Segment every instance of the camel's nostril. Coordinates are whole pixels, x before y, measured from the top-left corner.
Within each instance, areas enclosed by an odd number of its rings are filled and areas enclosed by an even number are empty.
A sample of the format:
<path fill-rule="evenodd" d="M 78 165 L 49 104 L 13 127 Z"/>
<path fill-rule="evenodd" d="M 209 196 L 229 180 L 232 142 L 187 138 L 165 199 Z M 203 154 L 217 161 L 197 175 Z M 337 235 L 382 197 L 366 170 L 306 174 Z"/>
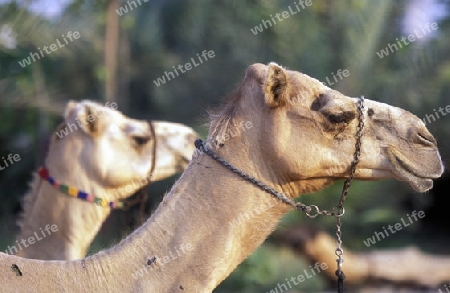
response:
<path fill-rule="evenodd" d="M 437 143 L 435 139 L 429 132 L 425 131 L 419 131 L 416 137 L 418 142 L 427 146 L 436 146 Z"/>

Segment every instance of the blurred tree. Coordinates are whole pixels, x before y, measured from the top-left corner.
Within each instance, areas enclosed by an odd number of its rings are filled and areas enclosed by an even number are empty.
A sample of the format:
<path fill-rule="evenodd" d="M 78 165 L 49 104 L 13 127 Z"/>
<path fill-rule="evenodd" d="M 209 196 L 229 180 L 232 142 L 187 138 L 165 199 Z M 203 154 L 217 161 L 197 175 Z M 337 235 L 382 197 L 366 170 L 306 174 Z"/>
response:
<path fill-rule="evenodd" d="M 119 16 L 117 12 L 119 5 L 119 0 L 107 0 L 106 11 L 105 38 L 104 49 L 106 78 L 105 83 L 105 97 L 106 101 L 117 102 L 118 94 L 118 65 L 119 35 Z"/>

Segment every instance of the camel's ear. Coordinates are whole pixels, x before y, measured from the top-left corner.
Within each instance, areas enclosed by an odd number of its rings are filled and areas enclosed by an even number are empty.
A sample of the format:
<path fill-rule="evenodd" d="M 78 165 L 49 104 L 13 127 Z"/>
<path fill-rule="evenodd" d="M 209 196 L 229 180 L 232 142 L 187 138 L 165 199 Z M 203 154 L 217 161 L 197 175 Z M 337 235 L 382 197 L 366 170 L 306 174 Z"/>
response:
<path fill-rule="evenodd" d="M 64 119 L 67 121 L 73 113 L 74 109 L 78 106 L 78 103 L 72 100 L 71 100 L 67 103 L 64 114 Z"/>
<path fill-rule="evenodd" d="M 274 108 L 282 106 L 286 104 L 288 97 L 288 84 L 287 75 L 284 69 L 280 66 L 275 63 L 271 62 L 268 66 L 268 68 L 264 84 L 264 90 L 265 102 L 270 108 Z"/>
<path fill-rule="evenodd" d="M 98 128 L 98 113 L 90 106 L 84 103 L 78 103 L 73 101 L 69 101 L 66 107 L 65 112 L 65 120 L 66 124 L 76 125 L 71 127 L 81 128 L 81 130 L 88 134 L 93 134 L 97 132 Z"/>

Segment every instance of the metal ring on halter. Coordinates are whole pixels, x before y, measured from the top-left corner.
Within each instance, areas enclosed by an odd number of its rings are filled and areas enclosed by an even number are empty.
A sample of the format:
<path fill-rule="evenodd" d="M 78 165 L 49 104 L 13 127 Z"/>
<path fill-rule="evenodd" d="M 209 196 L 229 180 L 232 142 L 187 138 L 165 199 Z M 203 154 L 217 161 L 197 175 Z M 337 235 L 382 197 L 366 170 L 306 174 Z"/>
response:
<path fill-rule="evenodd" d="M 321 214 L 320 209 L 317 207 L 319 206 L 313 205 L 308 206 L 310 207 L 310 211 L 306 212 L 306 215 L 311 218 L 314 218 Z M 313 212 L 313 214 L 310 213 Z"/>
<path fill-rule="evenodd" d="M 335 254 L 336 256 L 341 257 L 343 254 L 343 249 L 340 247 L 339 247 L 335 249 Z"/>
<path fill-rule="evenodd" d="M 336 211 L 334 215 L 334 217 L 342 217 L 345 213 L 345 207 L 341 206 L 343 207 L 335 207 Z"/>

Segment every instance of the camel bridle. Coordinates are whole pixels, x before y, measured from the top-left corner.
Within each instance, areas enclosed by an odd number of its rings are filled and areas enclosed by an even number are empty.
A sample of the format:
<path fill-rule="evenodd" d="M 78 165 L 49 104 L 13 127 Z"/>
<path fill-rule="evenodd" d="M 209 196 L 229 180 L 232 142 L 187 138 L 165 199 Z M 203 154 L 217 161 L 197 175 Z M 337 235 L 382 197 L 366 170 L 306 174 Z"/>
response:
<path fill-rule="evenodd" d="M 147 194 L 144 189 L 152 183 L 150 179 L 147 185 L 144 186 L 135 193 L 139 194 L 137 199 L 128 198 L 128 199 L 123 201 L 124 205 L 123 210 L 127 210 L 129 209 L 134 205 L 138 203 L 141 203 L 141 205 L 147 201 Z M 156 134 L 153 123 L 151 120 L 147 121 L 147 122 L 149 126 L 150 132 L 153 139 L 152 158 L 151 167 L 149 172 L 147 176 L 147 178 L 151 178 L 153 176 L 155 168 L 156 168 L 156 159 L 157 141 Z"/>
<path fill-rule="evenodd" d="M 148 195 L 146 191 L 146 187 L 150 186 L 152 182 L 151 177 L 153 176 L 156 165 L 156 160 L 157 140 L 155 128 L 151 119 L 147 121 L 153 140 L 152 157 L 151 168 L 147 176 L 149 179 L 148 183 L 140 188 L 135 194 L 136 195 L 122 201 L 123 205 L 122 210 L 127 211 L 131 209 L 135 205 L 139 204 L 138 211 L 128 225 L 131 227 L 133 227 L 137 225 L 141 225 L 145 220 L 146 216 L 146 210 L 148 198 Z"/>
<path fill-rule="evenodd" d="M 355 134 L 356 141 L 355 144 L 355 150 L 350 167 L 349 177 L 344 182 L 340 198 L 338 204 L 329 210 L 321 210 L 317 205 L 309 205 L 299 202 L 295 202 L 287 196 L 262 182 L 250 175 L 240 170 L 233 166 L 228 162 L 221 158 L 213 151 L 200 139 L 195 140 L 195 147 L 200 151 L 206 154 L 226 168 L 268 193 L 278 200 L 304 213 L 310 218 L 314 218 L 320 215 L 332 216 L 336 218 L 336 232 L 337 246 L 335 250 L 337 269 L 335 273 L 338 278 L 337 292 L 343 293 L 343 284 L 345 277 L 342 267 L 344 261 L 343 257 L 342 238 L 342 228 L 341 218 L 345 213 L 344 203 L 347 197 L 349 189 L 354 178 L 357 165 L 360 159 L 361 151 L 362 138 L 364 126 L 364 96 L 359 97 L 356 107 L 358 111 L 358 123 Z"/>

